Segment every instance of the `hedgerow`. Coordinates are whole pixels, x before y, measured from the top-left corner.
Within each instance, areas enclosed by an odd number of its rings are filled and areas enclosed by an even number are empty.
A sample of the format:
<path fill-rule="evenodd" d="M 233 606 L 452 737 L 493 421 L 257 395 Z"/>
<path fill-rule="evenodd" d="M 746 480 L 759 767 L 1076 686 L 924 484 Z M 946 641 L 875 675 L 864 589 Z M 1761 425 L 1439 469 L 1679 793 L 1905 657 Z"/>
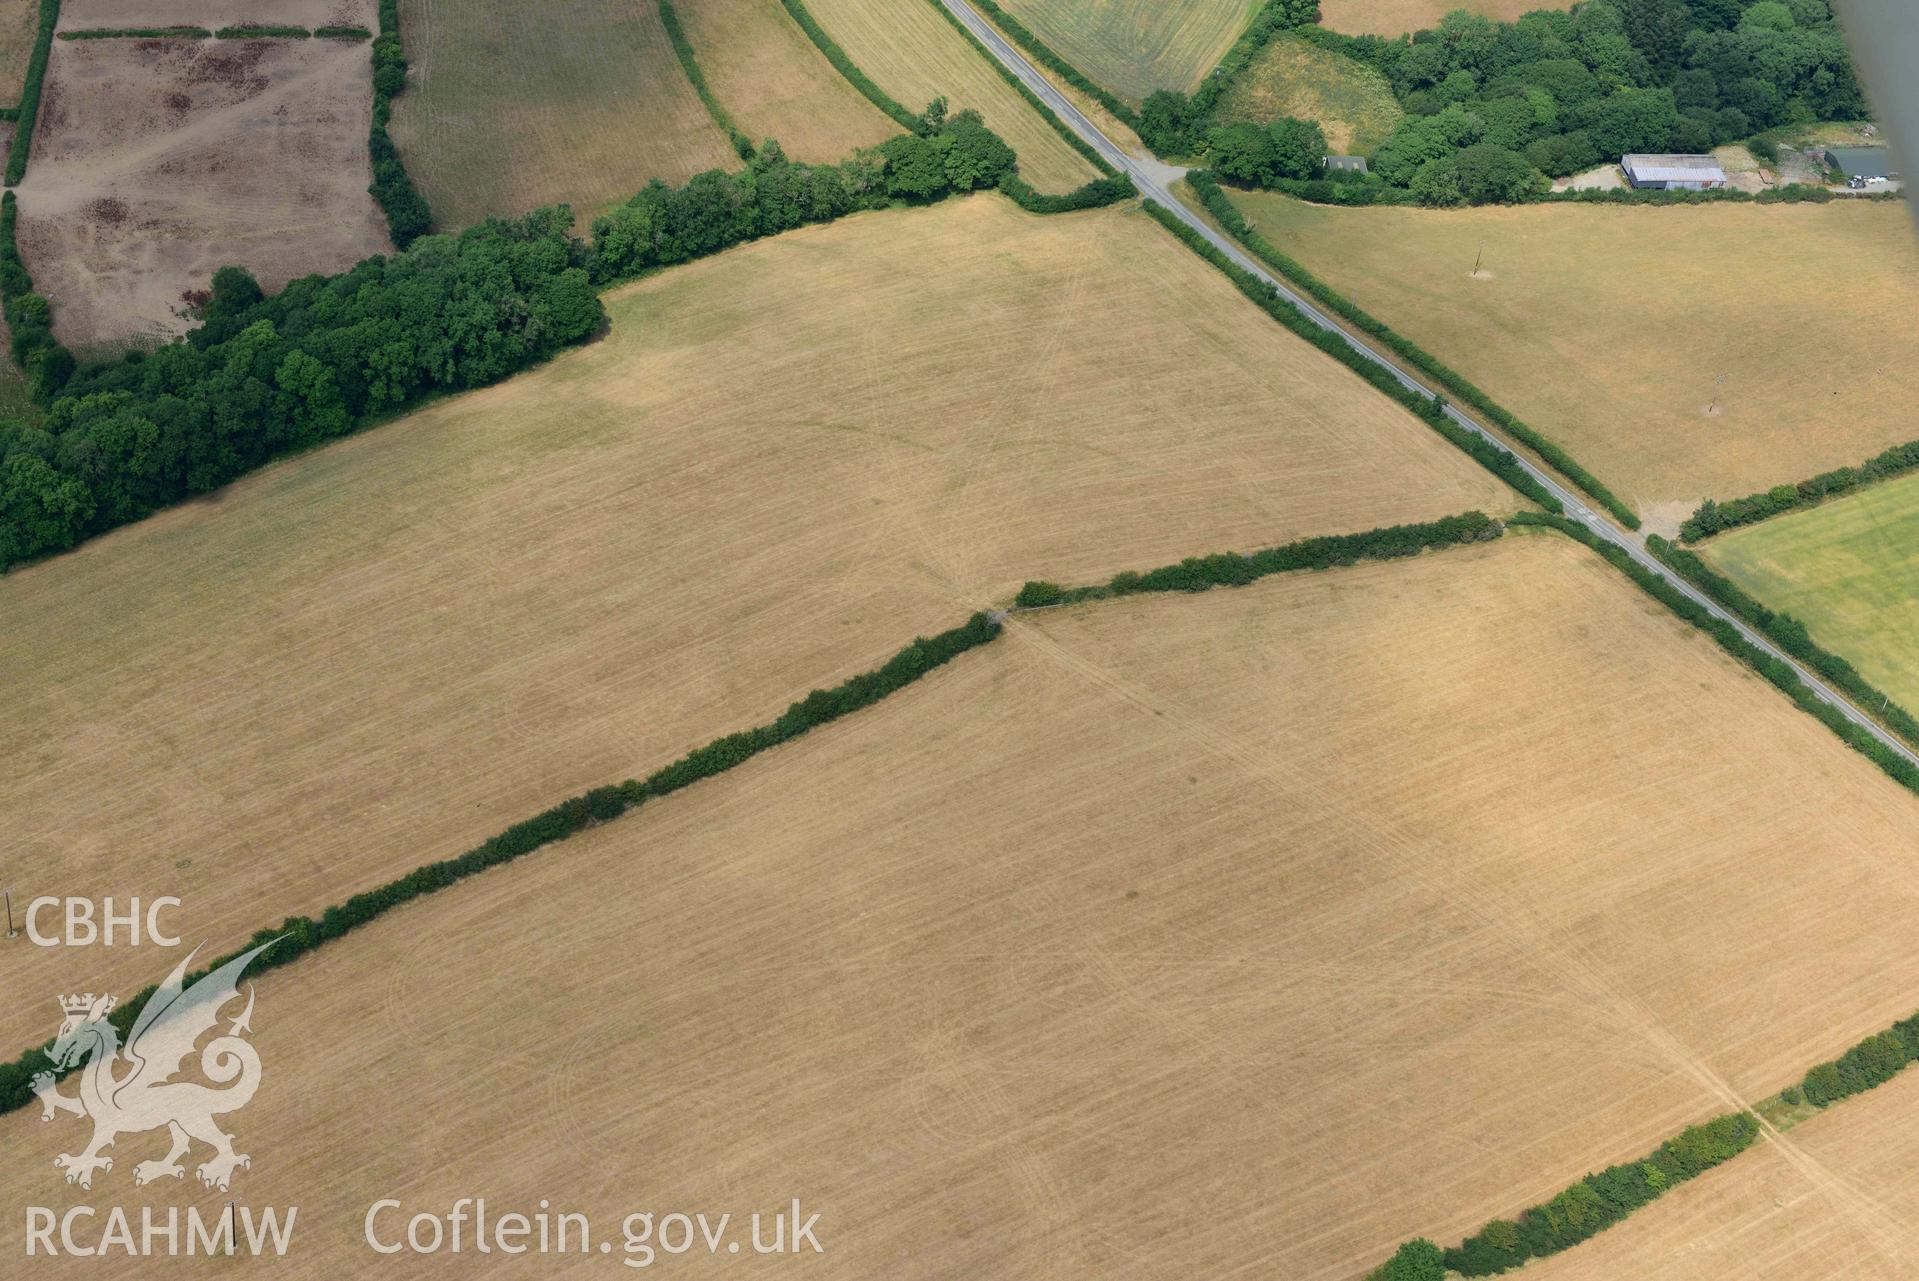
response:
<path fill-rule="evenodd" d="M 1590 547 L 1684 619 L 1711 635 L 1727 652 L 1784 692 L 1793 702 L 1903 786 L 1919 794 L 1919 767 L 1818 695 L 1801 679 L 1793 665 L 1750 643 L 1733 624 L 1717 616 L 1632 558 L 1624 548 L 1599 538 L 1580 524 L 1563 518 L 1521 512 L 1508 519 L 1508 524 L 1549 526 Z"/>
<path fill-rule="evenodd" d="M 1519 464 L 1511 453 L 1448 418 L 1443 399 L 1424 396 L 1406 387 L 1389 369 L 1362 355 L 1342 335 L 1317 325 L 1291 304 L 1268 282 L 1238 266 L 1170 211 L 1149 198 L 1143 205 L 1163 226 L 1231 279 L 1241 292 L 1282 324 L 1344 364 L 1377 389 L 1415 412 L 1432 428 L 1530 500 L 1551 512 L 1563 511 L 1561 504 Z"/>
<path fill-rule="evenodd" d="M 1824 187 L 1805 184 L 1790 184 L 1753 193 L 1733 188 L 1698 191 L 1619 188 L 1542 191 L 1514 199 L 1508 203 L 1531 204 L 1567 203 L 1643 206 L 1698 205 L 1722 203 L 1786 204 L 1825 203 L 1839 199 L 1879 201 L 1905 199 L 1903 192 L 1839 195 Z M 1379 206 L 1416 206 L 1422 203 L 1418 195 L 1408 188 L 1390 186 L 1380 181 L 1276 178 L 1261 185 L 1266 189 L 1283 193 L 1311 203 L 1350 207 Z"/>
<path fill-rule="evenodd" d="M 4 180 L 4 186 L 12 187 L 20 181 L 26 170 L 47 65 L 60 11 L 60 0 L 40 0 L 39 24 L 24 81 L 21 99 L 15 117 L 17 124 L 12 140 Z"/>
<path fill-rule="evenodd" d="M 1805 1101 L 1822 1108 L 1885 1083 L 1919 1058 L 1919 1013 L 1895 1024 L 1884 1032 L 1865 1038 L 1834 1060 L 1820 1064 L 1808 1070 L 1798 1091 Z"/>
<path fill-rule="evenodd" d="M 368 189 L 388 219 L 390 237 L 401 250 L 432 228 L 431 210 L 411 179 L 388 132 L 392 98 L 404 90 L 408 65 L 403 48 L 396 0 L 379 0 L 379 35 L 372 43 L 374 94 L 369 146 L 373 180 Z"/>
<path fill-rule="evenodd" d="M 695 52 L 669 0 L 659 0 L 658 7 L 659 16 L 684 72 L 717 127 L 728 136 L 737 154 L 743 159 L 751 159 L 754 153 L 753 143 L 734 123 L 710 88 L 697 61 Z"/>
<path fill-rule="evenodd" d="M 1362 561 L 1406 558 L 1432 550 L 1499 539 L 1503 531 L 1502 522 L 1476 510 L 1431 522 L 1393 526 L 1352 534 L 1310 538 L 1248 554 L 1224 553 L 1194 558 L 1148 571 L 1118 573 L 1105 584 L 1068 588 L 1044 581 L 1028 581 L 1014 601 L 1019 608 L 1037 608 L 1151 592 L 1201 592 L 1216 587 L 1240 587 L 1274 574 L 1352 565 Z"/>
<path fill-rule="evenodd" d="M 1002 625 L 986 614 L 976 614 L 964 624 L 930 638 L 918 638 L 877 669 L 855 676 L 831 689 L 815 690 L 770 723 L 712 741 L 645 778 L 592 789 L 512 827 L 453 859 L 432 863 L 312 916 L 298 916 L 257 932 L 247 943 L 186 978 L 189 983 L 255 946 L 274 944 L 258 961 L 259 970 L 281 967 L 400 906 L 619 817 L 637 807 L 729 770 L 761 753 L 874 703 L 999 635 Z M 0 1067 L 0 1114 L 32 1104 L 31 1077 L 51 1066 L 41 1046 Z M 124 1035 L 155 990 L 151 986 L 116 1007 L 109 1019 Z"/>
<path fill-rule="evenodd" d="M 1919 721 L 1866 680 L 1848 661 L 1816 644 L 1804 623 L 1792 615 L 1775 612 L 1710 567 L 1697 555 L 1653 534 L 1646 543 L 1655 556 L 1717 602 L 1766 634 L 1774 643 L 1807 666 L 1910 743 L 1919 746 Z"/>
<path fill-rule="evenodd" d="M 0 305 L 9 326 L 11 357 L 28 379 L 32 396 L 43 403 L 63 387 L 76 366 L 71 352 L 56 340 L 51 331 L 51 307 L 48 299 L 34 291 L 32 280 L 18 252 L 16 240 L 17 201 L 14 191 L 0 192 Z M 0 566 L 5 565 L 4 534 L 0 534 Z"/>
<path fill-rule="evenodd" d="M 1442 1252 L 1443 1267 L 1468 1277 L 1501 1274 L 1532 1259 L 1558 1253 L 1592 1237 L 1680 1184 L 1736 1156 L 1750 1146 L 1761 1131 L 1757 1117 L 1745 1111 L 1723 1115 L 1684 1130 L 1645 1158 L 1589 1174 L 1544 1203 L 1523 1211 L 1516 1220 L 1495 1219 L 1458 1246 Z M 1391 1271 L 1399 1256 L 1374 1275 L 1375 1281 L 1398 1281 L 1399 1277 L 1439 1276 L 1435 1272 Z"/>
<path fill-rule="evenodd" d="M 812 16 L 801 0 L 781 0 L 783 6 L 836 70 L 877 107 L 908 130 L 921 133 L 926 128 L 923 119 L 889 96 L 860 69 Z"/>
<path fill-rule="evenodd" d="M 323 26 L 313 30 L 313 37 L 320 38 L 355 40 L 366 40 L 371 38 L 372 34 L 368 29 L 358 26 Z"/>
<path fill-rule="evenodd" d="M 50 406 L 42 428 L 0 425 L 0 568 L 56 552 L 189 496 L 211 490 L 287 452 L 308 448 L 394 414 L 428 395 L 490 384 L 589 337 L 605 322 L 593 287 L 766 235 L 868 209 L 993 187 L 1010 177 L 1017 157 L 974 113 L 962 111 L 927 136 L 903 134 L 836 166 L 794 164 L 769 140 L 741 174 L 712 170 L 675 189 L 656 182 L 594 223 L 591 243 L 569 236 L 573 214 L 564 207 L 482 224 L 458 236 L 425 240 L 332 277 L 306 276 L 271 299 L 238 267 L 216 272 L 206 322 L 184 341 L 82 371 Z M 52 386 L 66 356 L 62 348 L 42 360 L 40 372 Z M 16 345 L 46 331 L 22 324 Z"/>
<path fill-rule="evenodd" d="M 1095 179 L 1068 193 L 1053 195 L 1038 193 L 1014 172 L 1001 179 L 999 190 L 1026 211 L 1041 214 L 1054 214 L 1107 206 L 1138 194 L 1131 180 L 1125 173 Z"/>
<path fill-rule="evenodd" d="M 1891 447 L 1856 467 L 1842 467 L 1793 484 L 1780 485 L 1748 497 L 1722 502 L 1707 499 L 1681 526 L 1681 538 L 1690 543 L 1723 531 L 1756 522 L 1802 507 L 1812 506 L 1871 483 L 1885 480 L 1919 469 L 1919 440 Z"/>
<path fill-rule="evenodd" d="M 1253 254 L 1362 331 L 1380 340 L 1408 363 L 1442 384 L 1446 389 L 1528 447 L 1628 527 L 1637 530 L 1641 524 L 1635 512 L 1560 447 L 1499 405 L 1471 382 L 1368 313 L 1271 244 L 1248 225 L 1211 175 L 1199 170 L 1186 175 L 1206 211 Z"/>

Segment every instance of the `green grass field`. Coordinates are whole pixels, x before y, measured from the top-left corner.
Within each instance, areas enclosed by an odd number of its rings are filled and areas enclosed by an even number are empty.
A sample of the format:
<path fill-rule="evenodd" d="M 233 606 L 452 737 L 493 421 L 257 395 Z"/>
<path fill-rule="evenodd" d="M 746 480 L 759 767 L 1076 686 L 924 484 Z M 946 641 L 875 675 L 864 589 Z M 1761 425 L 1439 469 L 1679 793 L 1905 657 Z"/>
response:
<path fill-rule="evenodd" d="M 513 215 L 547 203 L 570 202 L 584 219 L 624 200 L 655 177 L 675 184 L 702 170 L 739 164 L 728 141 L 711 120 L 679 66 L 652 0 L 558 0 L 533 8 L 492 0 L 401 0 L 402 29 L 414 70 L 408 89 L 396 99 L 392 133 L 441 225 L 458 228 L 492 214 Z"/>
<path fill-rule="evenodd" d="M 1286 115 L 1320 123 L 1334 154 L 1368 154 L 1386 140 L 1404 114 L 1383 75 L 1352 59 L 1314 46 L 1296 37 L 1284 36 L 1272 40 L 1249 68 L 1230 85 L 1220 99 L 1218 116 L 1227 121 L 1247 120 L 1263 124 Z"/>
<path fill-rule="evenodd" d="M 1213 68 L 1259 8 L 1259 0 L 1003 0 L 1001 6 L 1092 79 L 1122 99 L 1138 103 L 1156 89 L 1191 90 Z"/>
<path fill-rule="evenodd" d="M 1909 475 L 1823 505 L 1745 527 L 1708 542 L 1699 549 L 1703 557 L 1773 609 L 1793 614 L 1807 624 L 1815 640 L 1853 663 L 1874 684 L 1910 710 L 1919 708 L 1919 541 L 1919 475 Z"/>

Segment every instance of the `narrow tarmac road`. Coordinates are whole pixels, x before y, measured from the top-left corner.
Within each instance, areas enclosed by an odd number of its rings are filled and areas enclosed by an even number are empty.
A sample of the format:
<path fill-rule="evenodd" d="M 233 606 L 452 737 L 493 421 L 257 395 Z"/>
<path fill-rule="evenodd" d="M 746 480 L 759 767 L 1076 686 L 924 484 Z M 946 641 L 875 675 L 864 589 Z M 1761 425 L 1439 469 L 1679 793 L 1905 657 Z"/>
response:
<path fill-rule="evenodd" d="M 1144 196 L 1161 204 L 1243 269 L 1271 284 L 1280 295 L 1318 326 L 1336 334 L 1367 359 L 1386 369 L 1400 384 L 1428 398 L 1436 392 L 1333 319 L 1176 199 L 1168 189 L 1180 171 L 1159 162 L 1136 158 L 1105 135 L 966 0 L 941 0 L 942 4 L 973 32 L 994 56 L 1115 167 L 1126 173 Z M 1585 526 L 1597 536 L 1625 550 L 1632 559 L 1717 618 L 1733 626 L 1751 645 L 1791 667 L 1811 691 L 1917 768 L 1919 754 L 1762 634 L 1697 590 L 1652 555 L 1640 537 L 1611 522 L 1514 444 L 1451 404 L 1446 412 L 1453 421 L 1513 454 L 1523 468 L 1563 505 L 1566 516 Z"/>

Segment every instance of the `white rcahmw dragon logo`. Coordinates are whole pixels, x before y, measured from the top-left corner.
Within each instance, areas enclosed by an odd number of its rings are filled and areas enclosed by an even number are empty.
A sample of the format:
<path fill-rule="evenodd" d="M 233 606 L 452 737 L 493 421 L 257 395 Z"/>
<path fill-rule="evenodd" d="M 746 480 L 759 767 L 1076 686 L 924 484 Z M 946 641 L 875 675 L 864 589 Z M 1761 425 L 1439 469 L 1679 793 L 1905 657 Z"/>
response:
<path fill-rule="evenodd" d="M 238 1111 L 251 1100 L 261 1080 L 258 1052 L 243 1036 L 250 1028 L 255 996 L 249 985 L 245 1011 L 200 1051 L 199 1065 L 204 1076 L 224 1089 L 189 1080 L 175 1080 L 203 1036 L 218 1025 L 220 1010 L 238 996 L 240 975 L 271 942 L 239 955 L 186 989 L 182 983 L 193 954 L 184 959 L 152 996 L 132 1026 L 124 1049 L 108 1017 L 115 998 L 90 994 L 60 998 L 64 1018 L 48 1057 L 61 1072 L 80 1064 L 78 1097 L 59 1093 L 54 1072 L 41 1072 L 31 1082 L 49 1123 L 59 1111 L 90 1117 L 96 1128 L 83 1152 L 55 1157 L 53 1165 L 66 1171 L 66 1181 L 90 1189 L 95 1170 L 110 1171 L 114 1161 L 101 1153 L 121 1135 L 167 1128 L 173 1145 L 164 1157 L 135 1165 L 135 1184 L 185 1175 L 180 1161 L 195 1139 L 213 1147 L 214 1155 L 196 1168 L 201 1183 L 226 1191 L 236 1167 L 250 1166 L 250 1157 L 235 1151 L 232 1138 L 216 1125 L 213 1117 Z"/>

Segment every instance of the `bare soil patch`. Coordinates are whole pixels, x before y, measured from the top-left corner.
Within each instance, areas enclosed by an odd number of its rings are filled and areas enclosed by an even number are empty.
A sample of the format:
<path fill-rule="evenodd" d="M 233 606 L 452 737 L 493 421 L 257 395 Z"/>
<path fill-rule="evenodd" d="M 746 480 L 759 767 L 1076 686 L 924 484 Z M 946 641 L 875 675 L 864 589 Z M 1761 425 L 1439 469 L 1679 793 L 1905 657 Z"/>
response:
<path fill-rule="evenodd" d="M 809 690 L 871 667 L 908 641 L 1010 597 L 1028 576 L 1078 583 L 1199 553 L 1513 505 L 1509 490 L 1333 360 L 1281 329 L 1143 214 L 1118 209 L 1041 219 L 984 194 L 928 209 L 867 214 L 758 243 L 642 281 L 610 299 L 611 333 L 528 374 L 291 461 L 0 581 L 0 813 L 7 815 L 5 873 L 15 893 L 180 894 L 186 928 L 217 946 L 463 849 L 585 788 L 645 773 L 715 735 L 760 722 Z M 1 950 L 0 1047 L 40 1037 L 44 995 L 74 980 L 59 955 L 26 946 Z M 144 973 L 117 948 L 98 982 Z"/>
<path fill-rule="evenodd" d="M 390 248 L 383 217 L 365 190 L 370 174 L 366 140 L 371 110 L 370 65 L 365 45 L 318 40 L 277 41 L 101 40 L 54 43 L 29 172 L 20 187 L 19 247 L 38 288 L 53 300 L 56 334 L 76 349 L 167 340 L 190 326 L 182 295 L 205 286 L 220 265 L 245 265 L 269 291 L 308 273 L 335 271 Z"/>
<path fill-rule="evenodd" d="M 77 30 L 91 28 L 144 28 L 191 24 L 214 29 L 231 25 L 298 25 L 310 28 L 333 25 L 351 25 L 377 31 L 377 8 L 375 0 L 62 0 L 59 30 Z"/>

